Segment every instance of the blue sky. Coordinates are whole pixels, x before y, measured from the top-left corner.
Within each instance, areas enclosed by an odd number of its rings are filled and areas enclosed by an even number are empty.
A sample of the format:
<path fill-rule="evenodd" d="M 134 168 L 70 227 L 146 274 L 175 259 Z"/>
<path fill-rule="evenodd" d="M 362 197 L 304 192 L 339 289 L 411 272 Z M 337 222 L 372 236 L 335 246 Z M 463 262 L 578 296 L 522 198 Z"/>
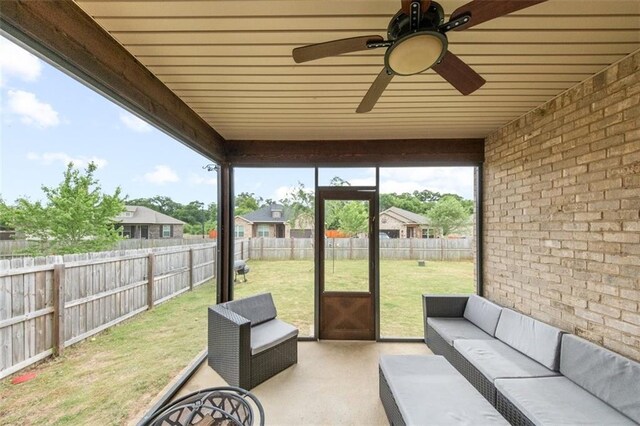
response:
<path fill-rule="evenodd" d="M 208 203 L 216 200 L 215 173 L 202 170 L 208 160 L 51 66 L 0 36 L 0 196 L 9 204 L 22 195 L 34 200 L 42 199 L 41 185 L 57 186 L 68 161 L 83 167 L 91 160 L 100 166 L 96 174 L 105 192 L 111 192 L 118 186 L 131 198 L 165 195 L 181 203 L 197 200 Z M 473 172 L 471 168 L 403 168 L 399 169 L 381 169 L 381 191 L 386 192 L 401 192 L 426 189 L 442 192 L 455 192 L 467 198 L 473 197 Z M 281 199 L 297 181 L 313 188 L 313 169 L 236 169 L 236 192 L 252 192 L 264 198 Z M 373 183 L 374 169 L 331 169 L 320 172 L 321 185 L 337 174 L 355 185 Z"/>

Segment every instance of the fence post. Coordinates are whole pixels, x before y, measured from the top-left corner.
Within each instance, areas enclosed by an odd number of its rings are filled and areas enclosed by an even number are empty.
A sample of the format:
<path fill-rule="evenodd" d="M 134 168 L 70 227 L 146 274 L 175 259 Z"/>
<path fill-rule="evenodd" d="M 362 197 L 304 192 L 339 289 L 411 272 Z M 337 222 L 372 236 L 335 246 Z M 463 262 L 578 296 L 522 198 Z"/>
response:
<path fill-rule="evenodd" d="M 409 259 L 412 260 L 413 260 L 414 256 L 413 255 L 413 238 L 409 238 Z"/>
<path fill-rule="evenodd" d="M 352 260 L 353 258 L 353 239 L 351 236 L 349 239 L 349 259 Z"/>
<path fill-rule="evenodd" d="M 189 290 L 192 291 L 194 287 L 194 277 L 193 279 L 194 273 L 194 252 L 193 248 L 190 248 L 189 251 L 188 263 L 189 269 Z"/>
<path fill-rule="evenodd" d="M 147 288 L 147 310 L 152 309 L 154 305 L 154 274 L 155 270 L 154 265 L 154 254 L 149 252 L 148 256 L 148 260 L 147 277 L 148 281 Z"/>
<path fill-rule="evenodd" d="M 264 260 L 264 237 L 260 237 L 261 244 L 260 245 L 260 259 L 263 260 Z"/>
<path fill-rule="evenodd" d="M 213 265 L 212 272 L 212 277 L 215 278 L 216 278 L 217 270 L 217 242 L 213 245 L 212 256 L 213 254 L 212 262 L 213 260 L 212 267 Z"/>
<path fill-rule="evenodd" d="M 291 241 L 291 245 L 290 260 L 294 260 L 295 258 L 294 250 L 295 246 L 295 240 L 292 236 L 290 239 Z"/>
<path fill-rule="evenodd" d="M 240 259 L 243 260 L 244 260 L 244 240 L 241 240 L 240 253 Z"/>
<path fill-rule="evenodd" d="M 53 355 L 58 356 L 62 355 L 64 351 L 64 345 L 65 341 L 64 336 L 64 320 L 65 294 L 64 290 L 65 272 L 65 264 L 54 264 L 53 283 L 53 336 Z"/>

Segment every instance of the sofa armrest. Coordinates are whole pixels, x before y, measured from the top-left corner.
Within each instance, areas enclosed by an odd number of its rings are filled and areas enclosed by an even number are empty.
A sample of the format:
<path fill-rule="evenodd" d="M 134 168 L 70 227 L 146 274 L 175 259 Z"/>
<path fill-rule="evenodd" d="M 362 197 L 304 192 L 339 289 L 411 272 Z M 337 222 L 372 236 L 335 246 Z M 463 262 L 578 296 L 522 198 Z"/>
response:
<path fill-rule="evenodd" d="M 210 306 L 208 312 L 208 363 L 215 370 L 232 386 L 237 386 L 247 389 L 249 388 L 251 351 L 250 343 L 251 337 L 251 321 L 234 312 L 220 305 Z"/>
<path fill-rule="evenodd" d="M 462 317 L 464 313 L 466 305 L 469 295 L 433 295 L 425 294 L 423 297 L 423 311 L 425 320 L 429 317 Z"/>

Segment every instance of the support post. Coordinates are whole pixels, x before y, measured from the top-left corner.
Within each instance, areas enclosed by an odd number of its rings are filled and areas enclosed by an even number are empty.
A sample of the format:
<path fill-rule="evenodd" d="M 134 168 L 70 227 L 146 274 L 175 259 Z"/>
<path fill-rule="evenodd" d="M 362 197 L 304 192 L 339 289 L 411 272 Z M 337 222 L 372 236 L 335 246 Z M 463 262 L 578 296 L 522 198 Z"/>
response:
<path fill-rule="evenodd" d="M 294 260 L 295 256 L 294 252 L 295 246 L 295 239 L 292 237 L 290 238 L 291 242 L 291 247 L 290 260 Z"/>
<path fill-rule="evenodd" d="M 233 169 L 229 163 L 223 163 L 218 166 L 218 220 L 219 228 L 217 246 L 217 267 L 218 271 L 217 288 L 217 303 L 226 302 L 233 299 L 233 274 L 234 248 L 233 228 L 234 218 L 233 173 Z"/>
<path fill-rule="evenodd" d="M 54 264 L 53 285 L 53 339 L 53 356 L 63 356 L 65 339 L 64 338 L 64 319 L 65 295 L 64 291 L 65 273 L 65 264 Z"/>
<path fill-rule="evenodd" d="M 149 253 L 148 257 L 147 272 L 147 281 L 148 279 L 147 288 L 147 309 L 149 310 L 153 308 L 154 304 L 154 255 L 153 253 Z"/>

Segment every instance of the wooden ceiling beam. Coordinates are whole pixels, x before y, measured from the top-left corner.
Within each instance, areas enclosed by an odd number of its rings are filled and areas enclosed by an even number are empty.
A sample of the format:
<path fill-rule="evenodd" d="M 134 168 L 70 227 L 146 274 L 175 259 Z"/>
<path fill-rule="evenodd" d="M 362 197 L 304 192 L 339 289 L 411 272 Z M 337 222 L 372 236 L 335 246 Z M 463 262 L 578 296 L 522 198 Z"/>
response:
<path fill-rule="evenodd" d="M 395 139 L 393 140 L 324 140 L 320 141 L 288 140 L 228 140 L 228 160 L 231 165 L 245 167 L 278 166 L 298 167 L 329 166 L 456 166 L 481 164 L 484 160 L 484 139 Z"/>
<path fill-rule="evenodd" d="M 153 74 L 115 40 L 78 6 L 73 1 L 28 1 L 2 0 L 0 4 L 0 29 L 18 42 L 32 49 L 46 60 L 118 104 L 150 122 L 171 136 L 213 161 L 225 161 L 226 140 L 194 112 Z"/>

